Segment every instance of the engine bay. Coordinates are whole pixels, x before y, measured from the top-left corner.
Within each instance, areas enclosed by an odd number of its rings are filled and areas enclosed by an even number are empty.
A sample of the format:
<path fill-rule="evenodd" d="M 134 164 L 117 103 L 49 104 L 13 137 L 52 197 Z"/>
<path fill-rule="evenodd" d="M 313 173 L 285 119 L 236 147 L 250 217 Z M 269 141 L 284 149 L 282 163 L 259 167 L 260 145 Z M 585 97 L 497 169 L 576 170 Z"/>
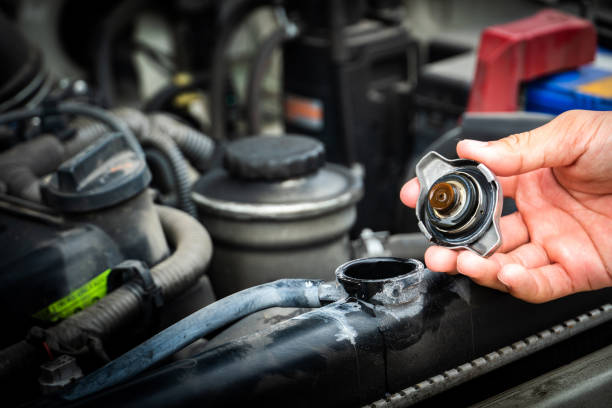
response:
<path fill-rule="evenodd" d="M 52 407 L 103 406 L 369 406 L 374 407 L 471 406 L 605 348 L 612 343 L 612 288 L 577 294 L 543 304 L 532 304 L 478 285 L 464 276 L 432 272 L 424 266 L 424 252 L 432 243 L 470 249 L 486 257 L 501 245 L 499 217 L 516 211 L 490 170 L 475 162 L 457 159 L 455 144 L 465 138 L 492 140 L 539 126 L 551 120 L 551 113 L 528 111 L 529 102 L 512 112 L 472 113 L 468 107 L 475 61 L 466 70 L 454 68 L 475 51 L 481 28 L 541 12 L 542 3 L 524 0 L 518 6 L 482 6 L 482 18 L 470 17 L 458 2 L 308 0 L 157 1 L 127 0 L 97 2 L 0 1 L 0 306 L 5 313 L 0 339 L 0 379 L 4 406 Z M 582 2 L 547 2 L 598 33 L 597 46 L 607 46 L 605 10 L 593 4 L 594 24 L 579 18 Z M 402 184 L 416 175 L 425 187 L 416 212 L 401 205 L 398 196 Z M 463 17 L 458 26 L 471 25 L 476 39 L 464 42 L 445 25 L 444 8 Z M 454 204 L 468 199 L 469 215 Z M 596 392 L 576 390 L 585 401 Z M 449 228 L 447 217 L 464 217 Z"/>

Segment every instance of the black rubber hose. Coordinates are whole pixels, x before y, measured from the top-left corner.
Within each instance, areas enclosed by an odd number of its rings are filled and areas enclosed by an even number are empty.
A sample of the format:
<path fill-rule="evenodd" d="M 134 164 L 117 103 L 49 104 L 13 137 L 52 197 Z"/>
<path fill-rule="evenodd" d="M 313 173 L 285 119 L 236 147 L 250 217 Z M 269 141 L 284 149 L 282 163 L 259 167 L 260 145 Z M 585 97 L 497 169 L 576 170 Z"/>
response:
<path fill-rule="evenodd" d="M 189 174 L 188 164 L 174 138 L 184 141 L 183 136 L 193 138 L 198 138 L 191 132 L 195 132 L 202 137 L 206 137 L 195 130 L 190 130 L 186 127 L 179 127 L 177 122 L 167 121 L 166 125 L 171 124 L 163 129 L 138 110 L 129 108 L 122 108 L 115 111 L 120 118 L 124 120 L 128 127 L 133 130 L 138 137 L 143 146 L 154 148 L 164 155 L 166 159 L 171 166 L 174 176 L 178 207 L 195 217 L 197 214 L 195 205 L 191 197 L 191 180 Z M 210 146 L 212 157 L 212 142 L 204 141 L 206 150 Z M 204 150 L 198 150 L 202 155 L 205 160 L 209 159 Z"/>
<path fill-rule="evenodd" d="M 348 77 L 342 68 L 348 57 L 348 48 L 345 39 L 344 30 L 347 25 L 346 6 L 343 0 L 332 0 L 328 2 L 329 8 L 330 29 L 331 57 L 334 65 L 336 85 L 339 95 L 339 106 L 342 129 L 346 164 L 350 166 L 356 162 L 356 150 L 354 138 L 355 134 L 353 115 L 353 101 L 351 97 L 351 90 L 353 85 L 348 82 Z"/>
<path fill-rule="evenodd" d="M 148 117 L 139 110 L 128 108 L 120 108 L 113 111 L 134 133 L 140 141 L 154 128 L 174 141 L 182 152 L 197 169 L 202 171 L 208 168 L 214 152 L 215 144 L 209 137 L 197 130 L 180 122 L 165 114 L 153 114 Z M 69 153 L 73 155 L 93 142 L 107 131 L 106 127 L 100 123 L 92 122 L 83 124 L 75 124 L 78 130 L 74 138 L 66 143 L 66 147 Z"/>
<path fill-rule="evenodd" d="M 123 133 L 128 140 L 129 143 L 132 150 L 142 157 L 144 157 L 143 151 L 134 134 L 126 124 L 112 113 L 96 106 L 73 102 L 65 102 L 58 105 L 57 109 L 59 113 L 71 114 L 81 116 L 88 117 L 99 121 L 107 125 L 111 130 Z"/>
<path fill-rule="evenodd" d="M 64 143 L 66 159 L 72 157 L 109 132 L 109 130 L 107 126 L 100 122 L 88 119 L 82 120 L 83 119 L 78 119 L 70 124 L 71 127 L 76 129 L 75 135 Z"/>
<path fill-rule="evenodd" d="M 154 281 L 161 290 L 165 301 L 168 302 L 193 285 L 205 271 L 212 256 L 212 242 L 207 232 L 199 222 L 181 211 L 167 207 L 157 206 L 163 230 L 170 245 L 176 248 L 173 254 L 150 269 Z M 88 308 L 68 318 L 57 325 L 46 330 L 47 342 L 59 344 L 74 344 L 86 332 L 103 340 L 129 325 L 136 323 L 141 314 L 142 297 L 133 283 L 129 282 L 113 291 Z M 0 383 L 5 383 L 14 376 L 28 369 L 24 362 L 31 364 L 33 353 L 38 353 L 37 348 L 32 347 L 26 340 L 0 351 Z"/>
<path fill-rule="evenodd" d="M 177 199 L 179 207 L 194 217 L 198 214 L 191 198 L 191 185 L 187 163 L 176 144 L 173 140 L 150 128 L 148 118 L 138 111 L 132 110 L 125 110 L 126 114 L 122 118 L 125 122 L 111 113 L 103 109 L 80 103 L 67 102 L 59 104 L 56 108 L 57 113 L 71 114 L 88 117 L 102 122 L 112 130 L 124 133 L 133 151 L 144 158 L 144 154 L 140 144 L 130 128 L 136 128 L 141 137 L 143 144 L 153 146 L 164 154 L 172 166 L 177 186 Z M 0 125 L 22 120 L 37 116 L 42 116 L 47 112 L 41 108 L 13 111 L 0 115 Z M 77 150 L 82 146 L 79 140 L 70 150 Z M 192 135 L 187 137 L 192 140 L 196 137 Z M 195 151 L 196 147 L 189 145 Z M 186 134 L 191 132 L 180 131 Z M 203 153 L 203 149 L 197 151 Z M 198 145 L 197 150 L 202 146 Z"/>
<path fill-rule="evenodd" d="M 151 273 L 156 284 L 161 290 L 166 301 L 170 300 L 192 285 L 202 275 L 208 264 L 212 255 L 212 243 L 206 230 L 197 221 L 178 210 L 166 207 L 156 206 L 163 230 L 170 245 L 176 248 L 172 255 L 152 268 Z M 50 328 L 50 332 L 62 331 L 64 325 L 75 325 L 89 332 L 94 333 L 104 338 L 135 319 L 139 315 L 141 299 L 131 290 L 122 286 L 117 289 L 90 307 L 82 311 L 54 327 Z"/>
<path fill-rule="evenodd" d="M 23 109 L 15 110 L 0 114 L 0 125 L 5 125 L 12 122 L 16 122 L 32 118 L 38 116 L 42 116 L 44 111 L 42 107 L 37 107 L 32 109 Z"/>
<path fill-rule="evenodd" d="M 10 194 L 32 201 L 40 201 L 39 178 L 55 170 L 65 157 L 65 149 L 61 142 L 53 136 L 49 135 L 44 135 L 37 138 L 18 145 L 0 154 L 0 179 L 7 187 Z"/>
<path fill-rule="evenodd" d="M 164 155 L 171 167 L 176 184 L 177 204 L 178 207 L 193 217 L 197 217 L 196 207 L 191 198 L 191 185 L 189 171 L 184 157 L 174 141 L 154 131 L 141 139 L 142 146 L 156 148 L 160 153 Z"/>
<path fill-rule="evenodd" d="M 148 167 L 152 173 L 155 184 L 160 190 L 160 192 L 164 194 L 173 192 L 175 184 L 172 168 L 165 156 L 157 150 L 153 148 L 145 148 L 144 150 Z M 166 205 L 176 206 L 176 200 L 171 204 L 163 203 Z"/>
<path fill-rule="evenodd" d="M 57 105 L 52 111 L 39 107 L 31 109 L 22 109 L 0 114 L 0 125 L 4 125 L 10 123 L 24 120 L 39 116 L 44 116 L 50 114 L 68 114 L 87 117 L 101 122 L 107 125 L 111 130 L 123 133 L 128 140 L 130 146 L 138 155 L 143 156 L 142 150 L 132 131 L 118 118 L 111 113 L 101 108 L 91 105 L 75 102 L 64 102 Z"/>
<path fill-rule="evenodd" d="M 273 307 L 315 308 L 321 306 L 319 299 L 319 287 L 323 281 L 296 279 L 284 279 L 246 289 L 224 298 L 197 311 L 159 333 L 81 380 L 62 397 L 69 400 L 78 399 L 129 379 L 202 337 L 239 319 L 261 310 Z"/>
<path fill-rule="evenodd" d="M 152 128 L 158 130 L 163 134 L 171 138 L 177 145 L 181 151 L 198 170 L 203 171 L 208 168 L 214 153 L 215 145 L 213 141 L 208 137 L 194 128 L 187 126 L 164 114 L 155 114 L 150 117 L 152 122 Z"/>
<path fill-rule="evenodd" d="M 223 18 L 220 18 L 215 45 L 213 50 L 211 76 L 210 104 L 211 118 L 211 137 L 216 141 L 221 141 L 226 139 L 225 130 L 225 87 L 228 76 L 229 68 L 226 56 L 226 52 L 229 46 L 233 35 L 236 29 L 249 15 L 253 9 L 262 5 L 273 2 L 270 0 L 238 0 L 231 4 L 228 8 Z"/>
<path fill-rule="evenodd" d="M 178 207 L 192 216 L 197 217 L 196 207 L 191 198 L 191 184 L 187 162 L 177 145 L 172 138 L 166 136 L 161 131 L 151 124 L 149 118 L 141 112 L 137 110 L 129 108 L 122 108 L 115 111 L 121 119 L 123 119 L 129 128 L 135 133 L 143 146 L 153 148 L 159 151 L 166 159 L 170 165 L 174 176 Z"/>
<path fill-rule="evenodd" d="M 259 45 L 252 62 L 249 74 L 247 85 L 246 107 L 248 131 L 250 135 L 258 135 L 261 130 L 261 120 L 259 107 L 261 103 L 261 91 L 263 79 L 270 61 L 273 53 L 288 37 L 284 27 L 279 27 L 268 36 L 261 45 Z"/>
<path fill-rule="evenodd" d="M 137 12 L 147 3 L 146 0 L 125 0 L 117 5 L 104 20 L 101 30 L 100 39 L 95 56 L 95 76 L 100 89 L 100 95 L 102 103 L 108 107 L 113 106 L 115 99 L 115 85 L 113 71 L 113 46 L 117 36 L 124 30 L 133 19 Z"/>

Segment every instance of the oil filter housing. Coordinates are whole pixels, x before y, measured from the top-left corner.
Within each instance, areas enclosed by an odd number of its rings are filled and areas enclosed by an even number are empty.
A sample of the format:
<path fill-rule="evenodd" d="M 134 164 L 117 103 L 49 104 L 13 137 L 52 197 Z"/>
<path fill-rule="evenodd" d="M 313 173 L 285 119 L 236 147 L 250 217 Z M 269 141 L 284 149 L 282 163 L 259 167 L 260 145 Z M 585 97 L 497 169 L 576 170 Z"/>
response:
<path fill-rule="evenodd" d="M 281 137 L 269 136 L 253 137 L 230 143 L 225 152 L 223 168 L 214 169 L 200 179 L 194 186 L 193 198 L 197 205 L 200 219 L 212 236 L 215 246 L 210 275 L 216 295 L 224 296 L 245 288 L 284 277 L 333 279 L 335 267 L 350 258 L 350 248 L 347 233 L 355 221 L 355 204 L 362 195 L 362 180 L 348 169 L 339 165 L 325 164 L 323 143 L 304 136 L 286 135 Z"/>
<path fill-rule="evenodd" d="M 438 245 L 453 248 L 464 248 L 472 250 L 482 256 L 490 256 L 501 244 L 501 235 L 499 227 L 499 221 L 502 209 L 502 189 L 493 173 L 485 166 L 474 161 L 464 159 L 448 160 L 432 150 L 420 160 L 416 167 L 416 172 L 421 188 L 416 209 L 419 227 L 429 240 Z"/>

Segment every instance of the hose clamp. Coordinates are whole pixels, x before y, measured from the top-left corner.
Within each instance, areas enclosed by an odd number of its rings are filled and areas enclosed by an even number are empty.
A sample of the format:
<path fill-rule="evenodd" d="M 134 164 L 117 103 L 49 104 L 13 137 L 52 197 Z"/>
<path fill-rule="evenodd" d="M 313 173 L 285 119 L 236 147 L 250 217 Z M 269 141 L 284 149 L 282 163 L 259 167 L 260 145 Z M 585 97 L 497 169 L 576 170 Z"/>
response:
<path fill-rule="evenodd" d="M 159 309 L 163 306 L 164 302 L 163 295 L 161 289 L 155 282 L 148 267 L 144 262 L 136 260 L 126 260 L 114 267 L 109 275 L 107 285 L 111 290 L 119 286 L 124 286 L 133 291 L 143 300 L 144 308 L 144 317 L 143 321 L 150 321 L 151 318 L 155 318 Z"/>

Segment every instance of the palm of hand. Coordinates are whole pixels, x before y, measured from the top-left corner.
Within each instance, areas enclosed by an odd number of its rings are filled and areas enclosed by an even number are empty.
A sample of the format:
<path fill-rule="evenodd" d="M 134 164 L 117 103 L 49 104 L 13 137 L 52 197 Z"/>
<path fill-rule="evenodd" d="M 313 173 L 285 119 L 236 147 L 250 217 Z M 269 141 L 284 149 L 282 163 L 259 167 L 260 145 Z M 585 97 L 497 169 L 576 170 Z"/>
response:
<path fill-rule="evenodd" d="M 457 260 L 458 271 L 470 276 L 479 283 L 496 288 L 509 291 L 519 297 L 536 302 L 557 298 L 575 292 L 601 288 L 612 284 L 612 217 L 601 209 L 612 208 L 612 194 L 589 194 L 564 188 L 566 178 L 563 170 L 541 169 L 517 176 L 502 178 L 504 194 L 515 199 L 518 212 L 503 218 L 501 227 L 504 243 L 500 251 L 488 259 L 460 254 Z M 498 274 L 507 265 L 520 265 L 526 269 L 531 279 L 523 278 L 513 283 L 509 277 L 504 278 L 505 284 L 499 281 Z"/>

